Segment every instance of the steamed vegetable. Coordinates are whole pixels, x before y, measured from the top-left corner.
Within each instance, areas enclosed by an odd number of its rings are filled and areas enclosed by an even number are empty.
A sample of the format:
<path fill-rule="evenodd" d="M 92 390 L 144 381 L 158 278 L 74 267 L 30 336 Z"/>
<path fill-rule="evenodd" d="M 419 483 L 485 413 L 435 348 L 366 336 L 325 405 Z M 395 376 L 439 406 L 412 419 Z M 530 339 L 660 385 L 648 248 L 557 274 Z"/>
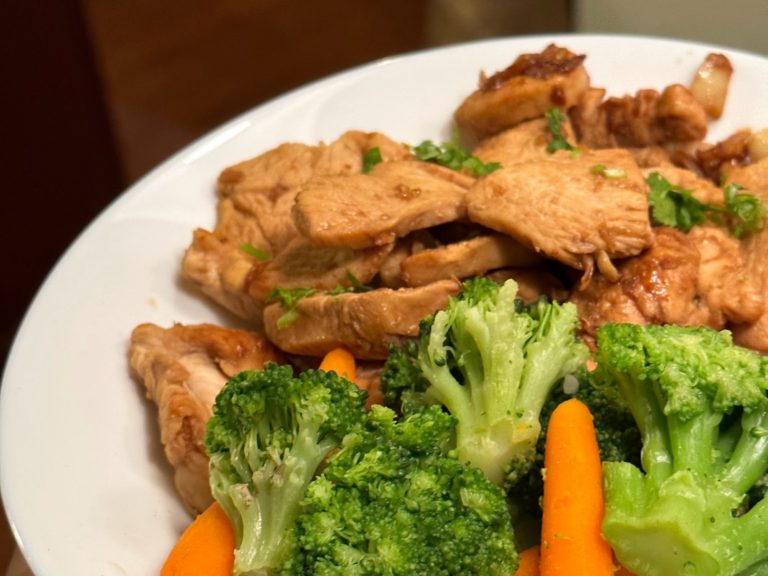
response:
<path fill-rule="evenodd" d="M 603 326 L 598 332 L 598 373 L 616 382 L 643 435 L 642 469 L 625 461 L 604 463 L 606 510 L 602 531 L 622 564 L 639 576 L 685 575 L 716 576 L 759 574 L 768 572 L 768 502 L 763 495 L 749 502 L 749 493 L 768 473 L 768 359 L 732 344 L 729 332 L 673 326 L 640 326 L 616 324 Z"/>
<path fill-rule="evenodd" d="M 481 471 L 461 463 L 445 451 L 451 444 L 455 420 L 436 406 L 397 422 L 393 411 L 381 406 L 373 406 L 363 430 L 349 435 L 340 451 L 331 458 L 321 476 L 310 484 L 303 502 L 304 512 L 297 518 L 294 555 L 285 566 L 284 575 L 341 575 L 402 576 L 416 574 L 512 576 L 518 564 L 511 521 L 504 493 L 486 479 Z"/>
<path fill-rule="evenodd" d="M 204 574 L 208 576 L 231 576 L 233 567 L 233 552 L 235 544 L 234 534 L 229 519 L 219 504 L 215 501 L 189 525 L 169 555 L 160 572 L 160 576 L 192 576 L 196 574 Z"/>
<path fill-rule="evenodd" d="M 356 370 L 355 359 L 351 353 L 347 350 L 342 348 L 337 348 L 332 350 L 325 355 L 318 368 L 320 370 L 328 372 L 333 371 L 338 375 L 354 383 L 356 380 Z"/>
<path fill-rule="evenodd" d="M 328 454 L 339 447 L 345 436 L 361 427 L 365 417 L 365 394 L 353 384 L 331 372 L 308 370 L 295 377 L 291 367 L 268 364 L 262 370 L 242 372 L 229 381 L 217 396 L 211 418 L 206 427 L 205 445 L 211 461 L 210 478 L 212 493 L 234 526 L 235 540 L 234 575 L 276 574 L 293 549 L 292 527 L 301 510 L 300 505 L 307 487 Z"/>
<path fill-rule="evenodd" d="M 604 513 L 601 462 L 592 416 L 588 408 L 577 399 L 570 399 L 558 405 L 552 414 L 547 431 L 545 462 L 540 572 L 542 576 L 569 576 L 575 574 L 583 574 L 593 576 L 613 576 L 614 569 L 611 549 L 601 535 L 600 528 Z"/>
<path fill-rule="evenodd" d="M 539 301 L 526 308 L 517 298 L 517 285 L 511 279 L 501 286 L 482 277 L 465 282 L 463 293 L 449 302 L 448 307 L 423 322 L 415 360 L 418 371 L 410 370 L 408 355 L 396 354 L 389 363 L 390 375 L 382 381 L 386 396 L 405 397 L 409 406 L 433 403 L 441 405 L 457 419 L 456 448 L 459 459 L 482 469 L 490 480 L 499 485 L 515 481 L 524 475 L 534 463 L 541 426 L 539 418 L 542 407 L 556 384 L 565 376 L 583 369 L 588 353 L 587 347 L 576 339 L 577 318 L 575 306 Z M 398 381 L 398 374 L 408 381 Z"/>
<path fill-rule="evenodd" d="M 599 381 L 592 373 L 580 373 L 578 377 L 570 378 L 566 386 L 557 386 L 543 408 L 540 416 L 543 432 L 537 444 L 535 463 L 527 474 L 511 487 L 510 494 L 517 506 L 531 514 L 536 515 L 541 513 L 541 499 L 543 491 L 544 460 L 546 433 L 551 415 L 560 404 L 570 399 L 577 399 L 586 405 L 592 414 L 601 461 L 626 461 L 639 466 L 642 445 L 640 432 L 627 406 L 623 400 L 613 381 Z"/>

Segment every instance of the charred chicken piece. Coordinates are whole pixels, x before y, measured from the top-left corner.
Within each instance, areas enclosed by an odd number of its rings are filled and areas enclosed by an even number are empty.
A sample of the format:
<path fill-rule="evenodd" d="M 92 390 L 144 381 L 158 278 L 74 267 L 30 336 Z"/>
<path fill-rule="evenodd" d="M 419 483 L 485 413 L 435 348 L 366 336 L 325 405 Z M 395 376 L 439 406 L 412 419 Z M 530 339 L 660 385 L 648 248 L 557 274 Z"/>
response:
<path fill-rule="evenodd" d="M 762 310 L 762 297 L 756 285 L 743 279 L 744 263 L 740 254 L 739 243 L 720 228 L 700 226 L 693 228 L 688 235 L 671 228 L 655 228 L 655 242 L 646 252 L 619 264 L 620 278 L 617 283 L 599 275 L 595 276 L 587 287 L 572 294 L 571 300 L 577 305 L 584 332 L 589 339 L 593 339 L 599 326 L 609 323 L 702 325 L 722 329 L 728 320 L 755 318 Z"/>
<path fill-rule="evenodd" d="M 707 116 L 702 106 L 685 86 L 673 83 L 661 92 L 651 89 L 640 90 L 633 96 L 613 97 L 603 101 L 605 90 L 593 89 L 571 110 L 570 115 L 579 143 L 590 148 L 643 147 L 702 141 L 707 133 Z"/>
<path fill-rule="evenodd" d="M 576 104 L 589 86 L 589 77 L 583 65 L 585 56 L 575 54 L 564 48 L 551 44 L 540 53 L 521 55 L 507 68 L 488 77 L 481 76 L 478 89 L 467 97 L 456 111 L 454 117 L 464 142 L 471 145 L 522 122 L 543 116 L 546 111 L 554 107 L 567 108 Z"/>

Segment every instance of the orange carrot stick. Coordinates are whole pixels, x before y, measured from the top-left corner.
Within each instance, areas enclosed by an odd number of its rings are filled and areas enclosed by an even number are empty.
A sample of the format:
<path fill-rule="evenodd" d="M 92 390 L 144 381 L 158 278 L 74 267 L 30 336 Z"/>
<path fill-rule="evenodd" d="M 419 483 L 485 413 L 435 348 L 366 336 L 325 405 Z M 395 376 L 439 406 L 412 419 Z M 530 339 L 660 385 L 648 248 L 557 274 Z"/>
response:
<path fill-rule="evenodd" d="M 614 572 L 611 548 L 602 537 L 600 530 L 604 509 L 602 485 L 601 462 L 592 417 L 587 407 L 580 400 L 572 399 L 558 405 L 552 415 L 547 432 L 545 451 L 545 466 L 540 570 L 541 576 L 572 576 L 577 575 L 612 576 Z"/>
<path fill-rule="evenodd" d="M 342 348 L 336 348 L 327 353 L 323 359 L 319 367 L 320 370 L 337 372 L 336 374 L 356 383 L 356 377 L 355 358 L 350 352 Z"/>
<path fill-rule="evenodd" d="M 203 574 L 207 576 L 231 576 L 233 568 L 235 541 L 234 534 L 230 521 L 218 503 L 214 502 L 189 525 L 173 548 L 161 570 L 160 576 L 197 576 Z"/>
<path fill-rule="evenodd" d="M 519 566 L 514 576 L 539 576 L 540 550 L 539 546 L 534 546 L 523 551 L 519 555 Z"/>

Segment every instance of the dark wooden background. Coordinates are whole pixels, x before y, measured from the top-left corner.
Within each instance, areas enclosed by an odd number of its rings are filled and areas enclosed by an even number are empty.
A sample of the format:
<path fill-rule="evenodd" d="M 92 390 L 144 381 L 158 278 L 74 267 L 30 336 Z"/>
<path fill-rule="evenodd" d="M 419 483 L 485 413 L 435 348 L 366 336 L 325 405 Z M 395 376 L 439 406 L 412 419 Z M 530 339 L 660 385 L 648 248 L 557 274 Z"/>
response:
<path fill-rule="evenodd" d="M 132 182 L 186 144 L 231 117 L 285 91 L 328 74 L 378 58 L 444 44 L 498 36 L 568 31 L 571 26 L 569 0 L 85 0 L 37 0 L 30 2 L 4 2 L 2 23 L 3 89 L 3 184 L 2 233 L 3 261 L 0 289 L 0 367 L 4 364 L 15 330 L 40 283 L 72 240 L 97 213 Z M 4 573 L 10 548 L 8 529 L 0 513 L 0 574 Z"/>

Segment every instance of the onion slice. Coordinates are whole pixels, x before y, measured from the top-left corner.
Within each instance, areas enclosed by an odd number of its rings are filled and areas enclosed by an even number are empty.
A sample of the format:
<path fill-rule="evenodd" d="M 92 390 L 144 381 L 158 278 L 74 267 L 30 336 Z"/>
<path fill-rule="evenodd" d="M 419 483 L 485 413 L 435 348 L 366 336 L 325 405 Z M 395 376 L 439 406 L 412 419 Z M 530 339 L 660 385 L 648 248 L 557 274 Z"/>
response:
<path fill-rule="evenodd" d="M 710 53 L 699 68 L 691 85 L 690 89 L 695 98 L 702 106 L 709 117 L 716 119 L 721 117 L 727 96 L 730 79 L 733 72 L 733 68 L 728 58 L 722 54 L 716 53 Z"/>

